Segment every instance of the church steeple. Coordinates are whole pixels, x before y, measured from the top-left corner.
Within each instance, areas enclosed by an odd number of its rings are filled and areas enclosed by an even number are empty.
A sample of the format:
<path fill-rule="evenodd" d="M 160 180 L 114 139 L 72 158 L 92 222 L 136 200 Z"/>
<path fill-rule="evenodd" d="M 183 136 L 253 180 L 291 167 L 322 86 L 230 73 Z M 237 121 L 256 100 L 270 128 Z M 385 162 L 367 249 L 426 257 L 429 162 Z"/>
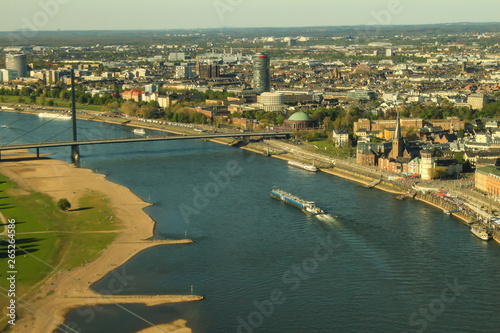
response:
<path fill-rule="evenodd" d="M 403 157 L 404 151 L 405 150 L 404 143 L 401 133 L 401 125 L 399 111 L 398 111 L 397 115 L 397 119 L 395 132 L 392 144 L 392 149 L 390 153 L 390 157 L 397 160 L 399 158 Z"/>
<path fill-rule="evenodd" d="M 396 129 L 395 131 L 394 140 L 400 140 L 401 138 L 401 133 L 400 116 L 399 112 L 398 110 L 397 115 Z"/>

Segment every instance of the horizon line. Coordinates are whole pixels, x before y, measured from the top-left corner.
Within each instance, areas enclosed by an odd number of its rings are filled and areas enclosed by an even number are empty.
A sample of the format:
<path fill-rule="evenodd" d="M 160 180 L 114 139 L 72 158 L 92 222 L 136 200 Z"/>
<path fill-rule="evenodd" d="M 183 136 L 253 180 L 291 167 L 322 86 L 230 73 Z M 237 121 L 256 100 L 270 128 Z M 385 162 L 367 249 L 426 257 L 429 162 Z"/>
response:
<path fill-rule="evenodd" d="M 414 24 L 393 24 L 389 25 L 381 24 L 366 24 L 344 25 L 328 25 L 306 26 L 249 26 L 245 27 L 225 26 L 216 27 L 194 28 L 166 28 L 156 29 L 152 28 L 140 29 L 87 29 L 65 30 L 60 29 L 52 30 L 41 30 L 21 29 L 0 31 L 0 33 L 21 33 L 24 31 L 30 31 L 39 33 L 50 32 L 108 32 L 144 31 L 183 31 L 204 30 L 208 31 L 213 30 L 226 30 L 233 29 L 237 30 L 254 29 L 301 29 L 315 28 L 313 29 L 322 28 L 338 28 L 347 27 L 351 28 L 360 27 L 371 27 L 376 26 L 385 28 L 392 27 L 412 27 L 421 26 L 444 25 L 458 25 L 462 24 L 467 25 L 477 24 L 481 25 L 496 24 L 500 24 L 500 21 L 480 22 L 463 21 L 459 22 L 424 23 Z"/>

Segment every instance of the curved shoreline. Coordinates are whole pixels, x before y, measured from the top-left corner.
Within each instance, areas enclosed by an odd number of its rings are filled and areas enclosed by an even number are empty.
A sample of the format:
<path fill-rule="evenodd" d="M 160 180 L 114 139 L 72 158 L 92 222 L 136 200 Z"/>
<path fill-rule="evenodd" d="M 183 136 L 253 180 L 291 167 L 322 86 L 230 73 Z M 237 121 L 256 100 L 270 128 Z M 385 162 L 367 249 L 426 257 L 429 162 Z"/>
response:
<path fill-rule="evenodd" d="M 157 241 L 148 240 L 154 235 L 155 222 L 142 210 L 149 205 L 127 188 L 107 180 L 104 175 L 96 174 L 88 169 L 77 168 L 65 162 L 52 159 L 30 160 L 19 162 L 1 161 L 0 172 L 23 188 L 28 190 L 47 194 L 53 198 L 67 197 L 71 202 L 78 202 L 78 196 L 88 190 L 94 191 L 107 197 L 114 212 L 124 228 L 117 231 L 117 237 L 97 258 L 90 262 L 66 272 L 56 270 L 51 273 L 37 292 L 27 298 L 37 309 L 38 314 L 44 313 L 50 316 L 49 320 L 24 311 L 13 326 L 14 332 L 52 332 L 58 328 L 52 322 L 64 323 L 68 312 L 83 305 L 90 306 L 105 303 L 116 303 L 114 296 L 100 295 L 89 288 L 109 273 L 119 268 L 138 253 L 150 247 L 167 244 L 191 243 L 191 240 Z M 191 301 L 203 299 L 199 296 L 166 296 L 162 299 L 153 299 L 149 296 L 133 298 L 134 303 L 152 304 Z"/>
<path fill-rule="evenodd" d="M 116 122 L 110 121 L 106 121 L 102 119 L 88 119 L 80 118 L 78 119 L 94 121 L 104 122 L 117 125 L 128 126 L 141 127 L 147 129 L 178 134 L 183 134 L 183 132 L 177 132 L 169 128 L 168 129 L 162 128 L 157 128 L 153 126 L 150 126 L 146 123 L 135 122 L 131 124 L 124 124 Z M 112 187 L 118 186 L 126 189 L 134 196 L 145 205 L 145 206 L 140 209 L 147 217 L 150 221 L 145 224 L 150 225 L 151 232 L 149 237 L 140 239 L 141 242 L 153 236 L 154 234 L 154 222 L 142 209 L 149 205 L 133 194 L 128 188 L 116 184 L 109 181 L 105 179 L 105 176 L 101 175 L 94 174 L 91 170 L 83 169 L 79 169 L 75 168 L 70 165 L 66 165 L 73 170 L 84 170 L 88 171 L 97 177 L 103 176 L 102 179 L 106 182 L 115 185 Z M 324 172 L 339 177 L 353 181 L 365 185 L 369 183 L 370 181 L 357 178 L 345 172 L 341 169 L 343 171 L 337 171 L 333 169 L 320 169 Z M 86 305 L 81 302 L 81 298 L 77 297 L 70 298 L 69 303 L 74 306 L 66 305 L 65 303 L 61 313 L 57 313 L 57 318 L 65 317 L 69 310 L 82 306 Z M 143 244 L 144 248 L 140 246 L 136 248 L 131 252 L 127 254 L 122 256 L 122 262 L 119 266 L 123 264 L 134 256 L 141 251 L 149 247 L 159 245 L 159 244 L 153 245 L 155 244 Z M 51 289 L 49 283 L 59 284 L 65 284 L 67 283 L 71 285 L 72 281 L 67 281 L 64 279 L 55 279 L 58 276 L 50 278 L 45 284 L 43 288 L 42 286 L 44 292 L 49 292 L 55 288 Z M 376 186 L 376 188 L 386 192 L 398 194 L 402 192 L 383 185 Z M 35 322 L 32 332 L 49 332 L 43 329 L 50 325 L 40 326 Z M 57 296 L 63 299 L 67 299 L 66 294 L 60 293 L 55 293 L 49 296 L 44 299 L 44 304 L 47 300 Z M 117 250 L 121 247 L 114 243 L 118 243 L 118 237 L 106 251 L 111 250 Z M 72 271 L 74 273 L 75 272 L 83 274 L 82 270 L 85 271 L 85 269 L 90 270 L 90 264 L 87 266 L 80 267 Z M 284 160 L 295 160 L 290 156 L 272 155 L 272 157 Z M 105 257 L 105 252 L 95 261 L 109 262 L 109 258 Z M 251 147 L 241 147 L 242 149 L 250 151 L 261 154 L 263 153 Z M 113 266 L 108 268 L 107 266 L 108 270 L 101 273 L 103 276 L 107 274 L 113 270 L 117 268 L 117 266 Z M 417 199 L 426 203 L 439 208 L 442 209 L 444 208 L 430 202 L 422 199 Z M 214 139 L 209 140 L 220 144 L 229 145 L 229 143 L 224 142 L 220 140 Z M 44 308 L 53 309 L 54 305 L 50 306 L 44 306 Z M 101 276 L 96 280 L 92 283 L 96 282 L 103 277 Z M 71 287 L 66 288 L 71 294 Z M 42 295 L 42 289 L 40 289 L 39 294 Z M 186 301 L 186 299 L 179 299 L 179 301 Z M 89 279 L 93 278 L 86 273 Z M 3 161 L 0 165 L 0 169 L 1 167 L 4 162 Z M 459 218 L 464 219 L 459 216 L 453 215 Z M 57 174 L 53 176 L 57 179 Z M 61 162 L 56 160 L 49 160 L 54 161 Z M 127 253 L 123 250 L 123 254 Z M 44 289 L 48 285 L 50 287 Z M 25 324 L 24 321 L 21 323 Z M 21 321 L 19 319 L 19 324 Z M 122 245 L 126 242 L 123 242 Z M 51 196 L 53 195 L 49 193 Z M 87 282 L 91 283 L 91 281 Z M 130 250 L 129 248 L 126 249 Z"/>

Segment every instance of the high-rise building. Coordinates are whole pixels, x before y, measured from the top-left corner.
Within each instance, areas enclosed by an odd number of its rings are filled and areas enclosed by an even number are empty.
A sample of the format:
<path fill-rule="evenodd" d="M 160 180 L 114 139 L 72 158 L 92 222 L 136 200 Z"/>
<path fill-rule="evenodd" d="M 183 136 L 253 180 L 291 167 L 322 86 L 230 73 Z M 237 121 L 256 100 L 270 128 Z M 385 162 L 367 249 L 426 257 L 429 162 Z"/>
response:
<path fill-rule="evenodd" d="M 190 66 L 177 66 L 176 68 L 176 72 L 175 77 L 178 79 L 182 79 L 186 78 L 187 79 L 192 78 L 192 67 Z"/>
<path fill-rule="evenodd" d="M 9 82 L 16 79 L 14 78 L 18 77 L 18 75 L 17 70 L 9 69 L 2 69 L 1 71 L 0 69 L 2 80 L 2 82 Z"/>
<path fill-rule="evenodd" d="M 16 70 L 17 72 L 17 76 L 20 78 L 28 77 L 27 70 L 28 66 L 27 65 L 27 58 L 25 54 L 7 54 L 6 59 L 6 69 Z"/>
<path fill-rule="evenodd" d="M 48 84 L 52 84 L 58 82 L 60 78 L 60 71 L 54 70 L 50 70 L 47 72 L 46 79 L 46 83 Z"/>
<path fill-rule="evenodd" d="M 207 64 L 209 65 L 202 64 L 198 62 L 196 65 L 196 71 L 200 78 L 205 79 L 219 78 L 220 76 L 220 66 L 216 64 Z"/>
<path fill-rule="evenodd" d="M 253 87 L 255 91 L 259 94 L 270 91 L 270 59 L 268 55 L 262 53 L 258 53 L 253 56 Z"/>

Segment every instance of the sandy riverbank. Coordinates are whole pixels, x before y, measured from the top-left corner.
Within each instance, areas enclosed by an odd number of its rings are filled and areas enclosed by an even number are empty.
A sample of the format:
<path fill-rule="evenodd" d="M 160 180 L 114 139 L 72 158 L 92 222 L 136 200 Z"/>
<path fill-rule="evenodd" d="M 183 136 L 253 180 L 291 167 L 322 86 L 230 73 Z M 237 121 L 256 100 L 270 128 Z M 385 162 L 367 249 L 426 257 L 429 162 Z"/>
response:
<path fill-rule="evenodd" d="M 103 175 L 95 174 L 90 170 L 77 168 L 62 161 L 47 159 L 43 160 L 8 161 L 4 160 L 0 164 L 0 172 L 15 182 L 23 189 L 44 193 L 55 199 L 66 197 L 71 202 L 77 203 L 82 194 L 89 190 L 99 193 L 108 198 L 116 218 L 120 221 L 122 226 L 115 241 L 94 261 L 64 273 L 58 272 L 49 277 L 34 297 L 29 298 L 31 304 L 38 308 L 37 315 L 43 312 L 53 317 L 47 320 L 47 316 L 39 315 L 35 316 L 24 310 L 18 319 L 14 328 L 14 332 L 51 332 L 57 328 L 53 323 L 63 323 L 67 312 L 84 304 L 89 305 L 102 304 L 97 293 L 88 288 L 111 271 L 122 265 L 142 250 L 154 246 L 172 243 L 179 243 L 179 241 L 145 241 L 153 236 L 154 222 L 143 210 L 148 205 L 125 187 L 107 181 Z M 174 303 L 202 299 L 183 296 L 172 296 L 161 303 Z M 137 303 L 150 304 L 150 298 L 137 297 Z M 82 302 L 82 298 L 93 298 L 97 300 Z M 182 243 L 190 242 L 183 239 Z"/>

